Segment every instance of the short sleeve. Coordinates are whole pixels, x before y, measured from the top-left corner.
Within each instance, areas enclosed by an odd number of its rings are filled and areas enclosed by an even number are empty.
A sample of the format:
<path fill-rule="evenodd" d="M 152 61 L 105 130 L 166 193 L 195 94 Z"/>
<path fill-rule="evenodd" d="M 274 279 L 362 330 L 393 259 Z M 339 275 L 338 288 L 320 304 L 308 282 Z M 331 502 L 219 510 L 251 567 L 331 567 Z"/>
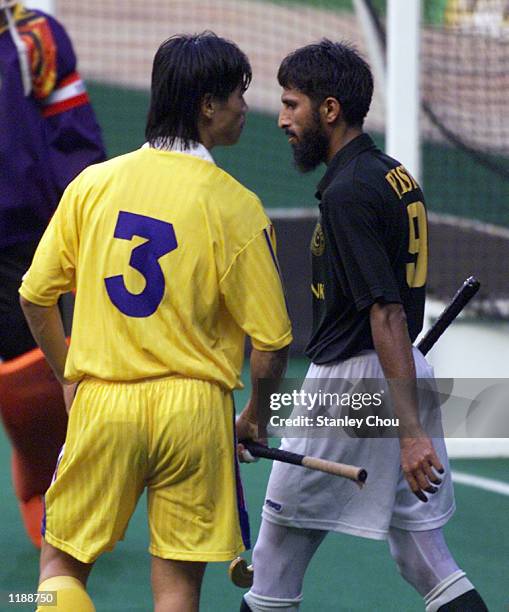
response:
<path fill-rule="evenodd" d="M 329 196 L 322 204 L 322 219 L 326 243 L 332 245 L 333 264 L 343 292 L 353 300 L 358 311 L 362 310 L 376 302 L 388 303 L 393 302 L 402 303 L 397 283 L 384 242 L 384 226 L 380 220 L 374 203 L 365 196 L 361 198 L 353 198 L 349 201 L 341 201 Z"/>
<path fill-rule="evenodd" d="M 288 315 L 275 252 L 275 239 L 272 228 L 269 226 L 254 237 L 237 255 L 220 281 L 220 287 L 227 308 L 237 323 L 251 339 L 254 347 L 259 350 L 271 351 L 283 348 L 292 341 L 291 327 Z"/>

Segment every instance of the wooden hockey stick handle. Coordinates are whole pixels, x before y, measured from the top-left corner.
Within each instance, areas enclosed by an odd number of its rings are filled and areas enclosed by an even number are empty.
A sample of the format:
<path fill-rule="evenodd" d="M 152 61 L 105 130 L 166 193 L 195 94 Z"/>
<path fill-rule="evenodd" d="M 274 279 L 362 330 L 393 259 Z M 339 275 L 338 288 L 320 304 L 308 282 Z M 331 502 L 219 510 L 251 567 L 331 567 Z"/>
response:
<path fill-rule="evenodd" d="M 297 465 L 343 477 L 353 480 L 359 484 L 363 484 L 367 479 L 367 471 L 363 468 L 327 460 L 315 457 L 307 456 L 274 448 L 264 446 L 251 440 L 241 440 L 240 443 L 255 457 L 260 457 Z"/>
<path fill-rule="evenodd" d="M 308 468 L 324 472 L 343 477 L 362 483 L 366 482 L 367 476 L 367 471 L 363 468 L 347 464 L 326 460 L 320 458 L 309 456 L 303 456 L 302 465 Z"/>

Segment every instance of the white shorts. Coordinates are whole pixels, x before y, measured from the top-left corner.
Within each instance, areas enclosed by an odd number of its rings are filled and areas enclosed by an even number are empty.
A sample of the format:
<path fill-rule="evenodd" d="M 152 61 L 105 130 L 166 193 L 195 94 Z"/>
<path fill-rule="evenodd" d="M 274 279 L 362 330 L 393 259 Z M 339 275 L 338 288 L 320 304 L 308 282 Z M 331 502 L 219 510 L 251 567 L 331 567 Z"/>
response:
<path fill-rule="evenodd" d="M 385 438 L 366 437 L 361 438 L 329 436 L 320 437 L 282 438 L 281 449 L 364 467 L 368 472 L 368 480 L 362 490 L 350 480 L 279 462 L 274 462 L 268 485 L 262 516 L 270 522 L 295 527 L 341 532 L 373 539 L 386 539 L 390 527 L 411 531 L 425 531 L 443 526 L 455 510 L 454 495 L 446 448 L 443 437 L 433 437 L 434 447 L 445 470 L 438 493 L 428 496 L 428 503 L 422 503 L 411 491 L 401 471 L 399 442 L 397 437 Z M 350 359 L 322 366 L 311 364 L 302 388 L 308 391 L 317 391 L 316 379 L 320 379 L 320 390 L 324 391 L 324 379 L 332 380 L 336 390 L 340 379 L 358 380 L 365 378 L 383 380 L 383 373 L 375 351 L 366 351 Z M 441 431 L 441 414 L 436 394 L 428 393 L 421 397 L 419 407 L 421 423 L 427 431 Z M 418 378 L 427 379 L 427 384 L 434 385 L 432 369 L 418 350 L 414 348 L 414 359 Z"/>

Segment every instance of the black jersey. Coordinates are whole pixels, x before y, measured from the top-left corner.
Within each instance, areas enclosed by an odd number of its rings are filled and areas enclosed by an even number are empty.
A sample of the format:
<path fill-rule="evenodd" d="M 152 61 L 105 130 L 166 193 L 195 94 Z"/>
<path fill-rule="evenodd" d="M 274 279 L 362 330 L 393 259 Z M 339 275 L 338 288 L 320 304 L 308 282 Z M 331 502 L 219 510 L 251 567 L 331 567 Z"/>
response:
<path fill-rule="evenodd" d="M 405 310 L 410 337 L 413 342 L 421 330 L 423 322 L 428 253 L 427 220 L 423 194 L 415 180 L 401 164 L 378 149 L 368 134 L 361 134 L 339 151 L 330 163 L 326 172 L 318 187 L 320 215 L 311 243 L 312 264 L 313 330 L 306 352 L 314 363 L 321 364 L 351 357 L 361 351 L 374 348 L 371 332 L 369 312 L 373 303 L 401 303 Z"/>

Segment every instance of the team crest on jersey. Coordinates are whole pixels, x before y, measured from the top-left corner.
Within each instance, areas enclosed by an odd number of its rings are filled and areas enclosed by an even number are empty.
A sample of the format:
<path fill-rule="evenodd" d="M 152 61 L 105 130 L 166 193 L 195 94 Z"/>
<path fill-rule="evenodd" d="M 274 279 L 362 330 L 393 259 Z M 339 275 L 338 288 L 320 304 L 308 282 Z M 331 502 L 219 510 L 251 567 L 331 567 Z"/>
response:
<path fill-rule="evenodd" d="M 311 251 L 314 256 L 319 257 L 323 255 L 325 248 L 325 240 L 323 230 L 319 221 L 316 226 L 312 237 L 311 246 Z"/>
<path fill-rule="evenodd" d="M 28 52 L 33 80 L 33 92 L 36 98 L 42 99 L 48 96 L 55 87 L 57 76 L 57 53 L 55 41 L 48 21 L 43 17 L 35 16 L 35 18 L 29 19 L 17 27 Z"/>

